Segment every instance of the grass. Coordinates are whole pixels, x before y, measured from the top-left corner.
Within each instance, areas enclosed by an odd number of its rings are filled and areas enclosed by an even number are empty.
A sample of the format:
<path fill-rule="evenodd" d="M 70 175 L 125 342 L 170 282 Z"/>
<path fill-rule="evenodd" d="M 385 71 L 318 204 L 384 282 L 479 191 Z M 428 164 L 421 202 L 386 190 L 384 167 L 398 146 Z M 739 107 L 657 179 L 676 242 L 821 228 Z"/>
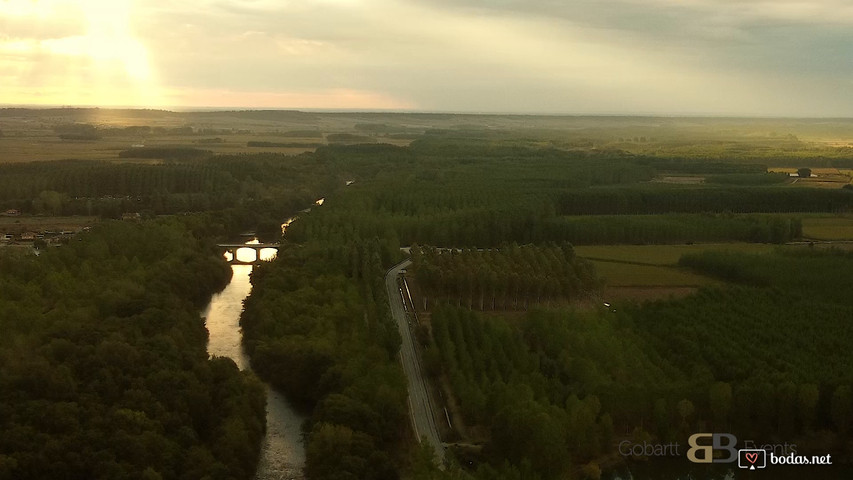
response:
<path fill-rule="evenodd" d="M 791 185 L 798 187 L 826 188 L 833 189 L 841 188 L 850 182 L 850 177 L 837 175 L 830 177 L 825 177 L 802 179 Z"/>
<path fill-rule="evenodd" d="M 593 261 L 599 275 L 605 279 L 607 285 L 614 287 L 671 287 L 675 286 L 696 287 L 720 283 L 715 280 L 675 267 L 665 266 L 629 264 L 604 261 Z"/>
<path fill-rule="evenodd" d="M 851 170 L 847 169 L 827 168 L 811 168 L 813 177 L 807 178 L 802 178 L 794 177 L 795 182 L 788 184 L 793 186 L 802 187 L 833 188 L 840 188 L 851 182 Z M 779 167 L 770 167 L 767 171 L 774 172 L 797 173 L 797 168 Z"/>
<path fill-rule="evenodd" d="M 98 160 L 109 160 L 127 163 L 129 159 L 118 159 L 119 152 L 129 149 L 132 145 L 143 144 L 147 146 L 182 146 L 203 149 L 219 154 L 255 153 L 265 151 L 295 155 L 316 150 L 314 148 L 268 147 L 260 148 L 248 147 L 246 142 L 266 138 L 247 135 L 222 135 L 223 142 L 214 144 L 195 143 L 198 137 L 164 136 L 153 135 L 143 140 L 127 137 L 109 137 L 94 141 L 64 141 L 52 136 L 40 136 L 9 138 L 3 138 L 3 162 L 47 161 L 69 159 Z M 132 159 L 133 163 L 151 163 L 146 159 Z M 292 139 L 297 143 L 301 139 Z"/>
<path fill-rule="evenodd" d="M 651 180 L 651 183 L 663 183 L 667 184 L 690 185 L 694 185 L 703 184 L 705 181 L 705 176 L 695 175 L 685 175 L 681 176 L 669 175 L 657 177 Z"/>
<path fill-rule="evenodd" d="M 772 251 L 776 246 L 767 244 L 739 243 L 726 243 L 720 244 L 670 245 L 610 245 L 576 246 L 575 250 L 579 256 L 596 260 L 627 262 L 650 265 L 671 266 L 676 264 L 681 256 L 688 253 L 694 253 L 707 250 L 726 250 L 749 253 L 763 253 Z"/>
<path fill-rule="evenodd" d="M 210 150 L 218 154 L 230 154 L 272 152 L 295 155 L 316 150 L 313 148 L 291 147 L 247 147 L 247 141 L 283 143 L 326 143 L 326 138 L 291 136 L 285 134 L 294 131 L 315 131 L 323 134 L 340 133 L 352 133 L 370 136 L 369 133 L 354 131 L 355 125 L 367 123 L 398 125 L 402 122 L 413 123 L 413 119 L 399 114 L 312 114 L 296 112 L 178 112 L 98 109 L 94 110 L 62 109 L 17 113 L 0 109 L 0 153 L 0 163 L 4 163 L 72 159 L 117 161 L 118 152 L 140 144 L 148 146 L 184 146 Z M 92 141 L 73 141 L 61 140 L 53 129 L 58 124 L 82 123 L 105 127 L 142 126 L 172 128 L 191 126 L 196 132 L 191 135 L 177 135 L 172 132 L 153 132 L 141 135 L 122 132 L 112 132 Z M 436 119 L 428 117 L 415 130 L 451 125 L 451 119 Z M 401 146 L 409 145 L 412 140 L 393 138 L 380 134 L 371 138 L 376 141 Z M 222 143 L 208 143 L 203 140 L 220 138 Z"/>
<path fill-rule="evenodd" d="M 681 286 L 663 287 L 659 286 L 653 287 L 606 287 L 602 293 L 601 299 L 605 302 L 610 303 L 622 301 L 637 302 L 660 300 L 685 297 L 696 292 L 698 287 Z M 598 308 L 600 306 L 596 303 L 594 307 Z"/>
<path fill-rule="evenodd" d="M 681 255 L 709 250 L 723 250 L 756 254 L 772 252 L 778 245 L 743 243 L 676 245 L 603 245 L 574 247 L 577 254 L 592 261 L 599 275 L 605 279 L 606 286 L 601 299 L 609 302 L 622 300 L 645 301 L 687 296 L 704 286 L 719 285 L 721 281 L 697 274 L 676 265 Z M 803 218 L 804 230 L 810 238 L 830 240 L 853 239 L 853 216 L 837 216 L 813 215 Z M 853 248 L 851 244 L 834 244 L 838 248 Z"/>
<path fill-rule="evenodd" d="M 0 217 L 0 233 L 18 234 L 30 231 L 41 232 L 46 230 L 59 231 L 68 230 L 77 231 L 84 227 L 93 225 L 99 221 L 98 217 L 80 216 L 65 217 L 45 216 L 19 216 L 17 217 Z"/>
<path fill-rule="evenodd" d="M 98 217 L 92 216 L 25 216 L 7 217 L 0 217 L 0 225 L 13 224 L 32 225 L 36 226 L 51 225 L 81 225 L 86 226 L 94 224 L 98 221 Z"/>
<path fill-rule="evenodd" d="M 49 133 L 42 132 L 37 134 L 13 137 L 4 137 L 2 141 L 3 157 L 0 162 L 51 161 L 69 159 L 94 160 L 108 160 L 125 163 L 157 163 L 149 159 L 122 159 L 118 157 L 119 152 L 132 148 L 132 145 L 144 145 L 148 147 L 167 146 L 177 146 L 195 148 L 211 151 L 216 154 L 233 154 L 270 152 L 294 155 L 316 151 L 315 147 L 247 147 L 249 141 L 284 143 L 325 144 L 325 139 L 291 137 L 287 138 L 277 137 L 273 134 L 229 134 L 205 136 L 199 135 L 189 136 L 149 135 L 144 138 L 121 136 L 112 136 L 92 141 L 64 141 Z M 402 146 L 409 145 L 412 141 L 377 137 L 377 141 Z M 221 137 L 222 143 L 205 143 L 198 140 Z"/>
<path fill-rule="evenodd" d="M 803 219 L 803 237 L 818 240 L 853 240 L 853 216 L 834 216 L 830 217 L 811 217 Z"/>
<path fill-rule="evenodd" d="M 681 255 L 708 250 L 726 250 L 750 253 L 761 253 L 770 252 L 777 246 L 765 244 L 737 243 L 720 244 L 678 245 L 613 245 L 581 246 L 575 247 L 576 254 L 592 260 L 599 275 L 605 279 L 606 286 L 602 294 L 602 299 L 608 302 L 626 300 L 638 302 L 686 296 L 693 293 L 701 287 L 721 284 L 718 280 L 691 272 L 676 265 Z"/>
<path fill-rule="evenodd" d="M 814 121 L 790 119 L 723 119 L 719 118 L 543 116 L 344 112 L 328 113 L 285 111 L 261 111 L 175 112 L 148 110 L 67 109 L 32 110 L 0 109 L 0 130 L 5 134 L 0 140 L 1 162 L 78 158 L 115 158 L 114 153 L 132 144 L 161 145 L 165 143 L 202 146 L 221 153 L 243 151 L 247 140 L 285 142 L 318 141 L 317 137 L 301 138 L 286 135 L 287 132 L 302 131 L 367 135 L 376 130 L 378 141 L 407 145 L 408 140 L 384 136 L 382 131 L 418 134 L 428 131 L 461 131 L 475 134 L 497 145 L 549 147 L 579 151 L 606 148 L 670 158 L 695 158 L 754 163 L 771 163 L 790 168 L 799 166 L 800 160 L 819 156 L 832 159 L 849 157 L 849 141 L 853 132 L 853 124 L 845 120 Z M 170 128 L 192 126 L 196 133 L 190 136 L 149 135 L 108 137 L 96 142 L 62 142 L 52 131 L 57 124 L 82 123 L 111 127 L 144 126 Z M 195 144 L 198 139 L 222 137 L 224 144 Z M 389 128 L 374 130 L 357 127 L 372 124 Z"/>
<path fill-rule="evenodd" d="M 14 245 L 0 244 L 0 256 L 13 256 L 18 257 L 32 254 L 33 250 L 31 245 Z"/>

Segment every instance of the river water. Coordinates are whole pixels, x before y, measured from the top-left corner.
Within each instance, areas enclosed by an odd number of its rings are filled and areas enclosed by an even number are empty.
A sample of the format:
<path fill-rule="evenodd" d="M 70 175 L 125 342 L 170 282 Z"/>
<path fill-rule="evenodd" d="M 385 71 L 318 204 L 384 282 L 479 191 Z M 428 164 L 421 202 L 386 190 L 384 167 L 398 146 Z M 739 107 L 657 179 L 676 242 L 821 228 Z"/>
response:
<path fill-rule="evenodd" d="M 256 480 L 285 480 L 302 479 L 305 460 L 305 451 L 301 434 L 301 426 L 306 417 L 293 408 L 284 396 L 267 385 L 267 408 L 266 429 Z M 252 270 L 252 265 L 232 265 L 233 275 L 230 283 L 223 291 L 213 296 L 209 304 L 202 312 L 202 316 L 206 318 L 206 326 L 209 332 L 208 353 L 212 356 L 231 357 L 241 370 L 250 369 L 250 363 L 242 347 L 239 321 L 243 306 L 242 302 L 250 293 L 252 288 L 249 277 Z M 254 252 L 250 249 L 239 249 L 237 253 L 238 259 L 248 261 L 254 260 Z M 276 254 L 274 249 L 263 249 L 261 253 L 261 259 L 269 259 Z"/>
<path fill-rule="evenodd" d="M 307 418 L 295 409 L 282 394 L 267 386 L 267 405 L 266 432 L 255 480 L 302 480 L 305 460 L 305 450 L 301 434 L 301 425 Z M 243 349 L 239 321 L 243 306 L 242 302 L 251 292 L 250 274 L 252 270 L 252 265 L 232 265 L 233 276 L 230 283 L 223 291 L 213 296 L 209 304 L 202 312 L 209 334 L 208 353 L 213 356 L 231 357 L 241 370 L 250 369 L 250 362 Z M 673 459 L 658 459 L 652 462 L 640 462 L 603 474 L 602 478 L 608 480 L 728 480 L 752 477 L 755 472 L 738 470 L 736 465 L 692 465 L 683 458 Z M 853 472 L 850 467 L 773 467 L 772 478 L 782 480 L 853 478 Z M 250 262 L 254 260 L 254 249 L 239 249 L 236 253 L 239 260 Z M 265 249 L 260 252 L 262 261 L 270 259 L 275 255 L 275 249 Z M 294 219 L 291 219 L 282 227 L 283 231 Z M 246 243 L 259 243 L 255 240 Z"/>

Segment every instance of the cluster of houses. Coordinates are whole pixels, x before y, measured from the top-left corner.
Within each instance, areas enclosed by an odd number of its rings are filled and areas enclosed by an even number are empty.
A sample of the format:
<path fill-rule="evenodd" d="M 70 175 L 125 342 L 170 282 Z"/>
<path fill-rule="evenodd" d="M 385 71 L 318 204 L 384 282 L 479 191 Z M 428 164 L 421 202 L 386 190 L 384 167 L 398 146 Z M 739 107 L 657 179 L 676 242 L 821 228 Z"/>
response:
<path fill-rule="evenodd" d="M 11 222 L 6 221 L 0 224 L 0 245 L 23 244 L 31 244 L 40 240 L 49 245 L 59 245 L 67 242 L 78 233 L 82 231 L 88 231 L 91 227 L 71 224 L 61 226 L 57 225 L 41 227 L 50 229 L 38 230 L 37 223 L 22 219 Z M 0 217 L 22 217 L 21 211 L 15 209 L 0 211 Z M 140 214 L 129 214 L 129 219 L 137 220 Z"/>
<path fill-rule="evenodd" d="M 73 237 L 77 232 L 69 230 L 57 231 L 46 230 L 41 232 L 35 232 L 29 231 L 17 234 L 7 233 L 0 233 L 0 242 L 5 243 L 29 243 L 41 239 L 50 244 L 59 244 Z"/>

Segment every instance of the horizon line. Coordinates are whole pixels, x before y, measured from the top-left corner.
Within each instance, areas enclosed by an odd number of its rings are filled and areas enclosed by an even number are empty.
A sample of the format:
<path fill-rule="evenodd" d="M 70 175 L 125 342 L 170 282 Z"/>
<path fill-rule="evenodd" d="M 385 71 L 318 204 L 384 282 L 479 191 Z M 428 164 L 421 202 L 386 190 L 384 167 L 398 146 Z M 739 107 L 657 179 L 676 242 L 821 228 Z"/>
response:
<path fill-rule="evenodd" d="M 106 105 L 9 104 L 0 103 L 0 110 L 22 109 L 27 110 L 113 110 L 158 111 L 170 113 L 227 113 L 250 112 L 281 112 L 335 114 L 385 114 L 485 116 L 550 117 L 670 118 L 746 119 L 766 119 L 781 120 L 785 119 L 814 120 L 853 120 L 853 116 L 807 116 L 697 112 L 687 113 L 635 112 L 535 112 L 443 110 L 410 109 L 316 108 L 256 107 L 234 106 L 226 107 L 184 106 L 161 107 L 130 105 L 126 106 Z"/>

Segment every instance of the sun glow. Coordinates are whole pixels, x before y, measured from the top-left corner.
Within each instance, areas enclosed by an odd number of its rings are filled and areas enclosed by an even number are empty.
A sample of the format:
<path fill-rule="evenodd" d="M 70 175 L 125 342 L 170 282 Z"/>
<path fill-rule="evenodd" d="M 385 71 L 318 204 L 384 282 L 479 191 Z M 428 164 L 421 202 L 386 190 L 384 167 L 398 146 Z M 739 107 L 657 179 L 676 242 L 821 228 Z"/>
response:
<path fill-rule="evenodd" d="M 119 2 L 113 0 L 102 7 L 96 6 L 99 2 L 91 1 L 81 3 L 87 23 L 87 31 L 85 35 L 45 41 L 44 45 L 54 54 L 89 57 L 103 67 L 111 68 L 115 65 L 121 65 L 132 80 L 147 80 L 152 76 L 147 57 L 147 51 L 141 43 L 129 34 L 129 1 Z"/>
<path fill-rule="evenodd" d="M 21 72 L 31 87 L 29 98 L 23 97 L 21 103 L 33 103 L 144 106 L 163 106 L 162 95 L 145 46 L 134 34 L 132 23 L 134 0 L 19 1 L 15 0 L 4 5 L 1 13 L 32 25 L 34 30 L 45 25 L 61 25 L 69 31 L 64 35 L 21 42 L 0 42 L 0 53 L 14 47 L 19 55 L 28 49 L 32 55 L 40 55 L 48 61 L 34 66 L 27 72 Z"/>

